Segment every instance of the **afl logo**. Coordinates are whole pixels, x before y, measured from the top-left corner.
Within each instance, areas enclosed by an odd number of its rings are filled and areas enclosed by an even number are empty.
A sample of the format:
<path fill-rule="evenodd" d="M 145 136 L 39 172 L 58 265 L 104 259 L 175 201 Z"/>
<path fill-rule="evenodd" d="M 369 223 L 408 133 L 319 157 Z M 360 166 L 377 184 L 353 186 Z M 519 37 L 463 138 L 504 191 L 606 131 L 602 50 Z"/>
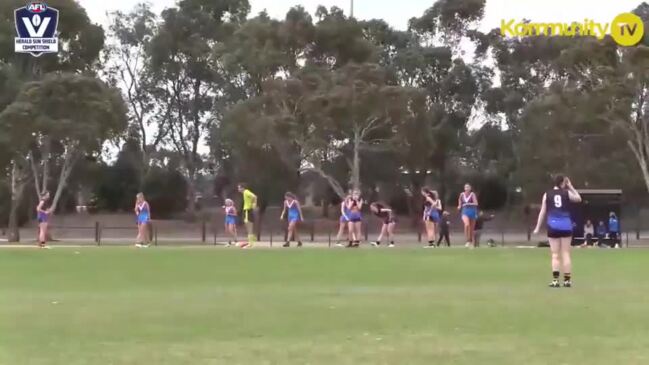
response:
<path fill-rule="evenodd" d="M 35 2 L 28 5 L 27 4 L 27 9 L 30 13 L 39 14 L 45 12 L 47 9 L 47 5 L 43 3 Z"/>
<path fill-rule="evenodd" d="M 15 52 L 20 53 L 28 53 L 37 57 L 46 53 L 58 53 L 58 41 L 57 32 L 59 13 L 57 9 L 49 7 L 44 3 L 40 2 L 32 2 L 14 11 L 14 17 L 17 36 L 15 39 Z"/>

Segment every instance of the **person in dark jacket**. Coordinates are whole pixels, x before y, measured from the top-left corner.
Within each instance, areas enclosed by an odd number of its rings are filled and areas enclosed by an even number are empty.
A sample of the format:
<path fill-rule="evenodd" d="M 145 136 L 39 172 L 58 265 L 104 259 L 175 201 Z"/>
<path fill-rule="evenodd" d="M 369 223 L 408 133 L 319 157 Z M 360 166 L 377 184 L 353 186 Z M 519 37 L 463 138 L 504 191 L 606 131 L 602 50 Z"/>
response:
<path fill-rule="evenodd" d="M 604 247 L 606 246 L 605 241 L 607 234 L 607 228 L 604 222 L 600 220 L 599 224 L 596 228 L 597 244 L 600 247 Z"/>
<path fill-rule="evenodd" d="M 475 247 L 479 247 L 482 230 L 485 222 L 491 220 L 496 216 L 492 215 L 487 215 L 482 211 L 481 210 L 476 221 L 475 230 Z"/>
<path fill-rule="evenodd" d="M 611 239 L 613 245 L 617 248 L 619 248 L 620 238 L 620 228 L 619 221 L 615 213 L 614 212 L 610 212 L 609 216 L 608 227 L 609 238 Z"/>
<path fill-rule="evenodd" d="M 441 219 L 439 223 L 439 238 L 437 242 L 437 246 L 439 247 L 443 238 L 445 241 L 447 246 L 449 247 L 451 246 L 450 241 L 450 214 L 445 210 L 442 215 Z"/>

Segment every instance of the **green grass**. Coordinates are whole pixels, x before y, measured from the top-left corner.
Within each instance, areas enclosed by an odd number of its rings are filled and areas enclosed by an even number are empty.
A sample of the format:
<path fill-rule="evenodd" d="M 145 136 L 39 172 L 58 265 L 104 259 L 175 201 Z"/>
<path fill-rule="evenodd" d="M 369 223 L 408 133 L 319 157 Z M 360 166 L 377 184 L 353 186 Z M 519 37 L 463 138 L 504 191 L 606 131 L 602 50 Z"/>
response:
<path fill-rule="evenodd" d="M 575 289 L 547 289 L 549 258 L 546 250 L 484 249 L 470 251 L 458 249 L 444 250 L 306 250 L 166 249 L 89 248 L 42 251 L 26 249 L 0 249 L 0 365 L 217 364 L 499 364 L 620 364 L 649 364 L 649 250 L 575 250 Z"/>

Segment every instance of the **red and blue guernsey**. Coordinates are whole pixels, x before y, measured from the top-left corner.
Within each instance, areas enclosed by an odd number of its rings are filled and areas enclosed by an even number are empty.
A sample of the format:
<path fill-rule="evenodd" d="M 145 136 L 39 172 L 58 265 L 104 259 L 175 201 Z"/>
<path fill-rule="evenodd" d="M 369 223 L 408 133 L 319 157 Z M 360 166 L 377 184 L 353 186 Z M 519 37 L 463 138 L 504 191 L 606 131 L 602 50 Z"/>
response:
<path fill-rule="evenodd" d="M 549 230 L 563 232 L 572 232 L 572 222 L 570 208 L 570 203 L 568 191 L 563 189 L 554 189 L 547 192 L 546 195 L 547 225 Z"/>

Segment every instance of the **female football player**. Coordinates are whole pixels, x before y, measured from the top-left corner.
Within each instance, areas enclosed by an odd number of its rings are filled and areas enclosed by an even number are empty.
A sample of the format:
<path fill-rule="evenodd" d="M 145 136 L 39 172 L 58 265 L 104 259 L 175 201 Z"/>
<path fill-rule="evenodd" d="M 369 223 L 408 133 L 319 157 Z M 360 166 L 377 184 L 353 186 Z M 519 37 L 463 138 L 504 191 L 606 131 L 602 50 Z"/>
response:
<path fill-rule="evenodd" d="M 393 211 L 387 204 L 377 202 L 373 202 L 370 206 L 371 211 L 378 217 L 382 219 L 382 224 L 381 231 L 376 241 L 372 243 L 373 246 L 377 246 L 381 245 L 381 242 L 384 235 L 388 238 L 390 248 L 395 247 L 394 240 L 394 231 L 396 224 L 396 220 L 394 216 Z"/>
<path fill-rule="evenodd" d="M 38 239 L 40 248 L 49 248 L 46 244 L 48 234 L 49 220 L 52 211 L 51 206 L 50 200 L 50 196 L 49 192 L 45 191 L 41 195 L 39 203 L 36 208 L 39 227 L 39 235 Z"/>
<path fill-rule="evenodd" d="M 233 243 L 238 245 L 237 230 L 236 226 L 237 222 L 237 209 L 235 208 L 233 200 L 226 198 L 224 207 L 225 219 L 225 231 L 229 234 L 230 238 L 228 242 L 228 246 L 231 246 Z"/>
<path fill-rule="evenodd" d="M 352 240 L 347 247 L 351 247 L 356 248 L 360 246 L 360 242 L 362 234 L 362 212 L 361 212 L 364 202 L 361 196 L 360 191 L 354 190 L 351 197 L 347 203 L 347 207 L 349 211 L 349 229 Z"/>
<path fill-rule="evenodd" d="M 422 188 L 421 193 L 424 199 L 424 210 L 423 219 L 426 231 L 428 242 L 428 247 L 436 247 L 435 240 L 437 237 L 437 226 L 440 219 L 440 213 L 442 209 L 441 201 L 437 192 L 426 187 Z"/>
<path fill-rule="evenodd" d="M 150 207 L 147 201 L 146 201 L 143 193 L 138 193 L 136 196 L 136 201 L 134 210 L 137 218 L 138 232 L 135 246 L 139 248 L 145 247 L 149 247 L 149 226 L 151 214 L 150 213 Z"/>
<path fill-rule="evenodd" d="M 462 219 L 464 226 L 464 231 L 467 242 L 465 247 L 475 248 L 475 225 L 478 215 L 478 199 L 472 189 L 471 185 L 467 183 L 464 187 L 464 191 L 459 195 L 458 202 L 458 210 L 460 210 L 462 215 Z"/>
<path fill-rule="evenodd" d="M 564 287 L 572 287 L 571 274 L 571 256 L 570 252 L 572 237 L 572 230 L 573 226 L 570 211 L 570 202 L 576 203 L 581 202 L 581 197 L 567 177 L 560 175 L 555 178 L 554 187 L 543 195 L 541 206 L 536 227 L 533 232 L 537 235 L 543 223 L 546 215 L 547 233 L 551 251 L 552 281 L 549 286 L 553 288 L 559 288 L 559 284 L 560 270 L 563 269 L 564 279 Z"/>
<path fill-rule="evenodd" d="M 343 247 L 341 243 L 340 243 L 345 230 L 346 228 L 348 231 L 348 239 L 350 246 L 352 242 L 351 233 L 348 228 L 349 228 L 349 210 L 347 206 L 348 201 L 351 199 L 351 192 L 349 192 L 347 196 L 341 201 L 340 208 L 341 214 L 339 222 L 339 228 L 338 233 L 336 239 L 336 246 Z"/>
<path fill-rule="evenodd" d="M 297 226 L 299 222 L 303 221 L 303 217 L 301 209 L 300 204 L 295 195 L 288 191 L 285 195 L 285 199 L 282 214 L 281 212 L 280 220 L 283 220 L 285 216 L 287 216 L 288 224 L 287 240 L 283 246 L 284 247 L 290 247 L 290 243 L 292 239 L 297 241 L 297 246 L 302 248 L 302 244 L 297 230 Z"/>

